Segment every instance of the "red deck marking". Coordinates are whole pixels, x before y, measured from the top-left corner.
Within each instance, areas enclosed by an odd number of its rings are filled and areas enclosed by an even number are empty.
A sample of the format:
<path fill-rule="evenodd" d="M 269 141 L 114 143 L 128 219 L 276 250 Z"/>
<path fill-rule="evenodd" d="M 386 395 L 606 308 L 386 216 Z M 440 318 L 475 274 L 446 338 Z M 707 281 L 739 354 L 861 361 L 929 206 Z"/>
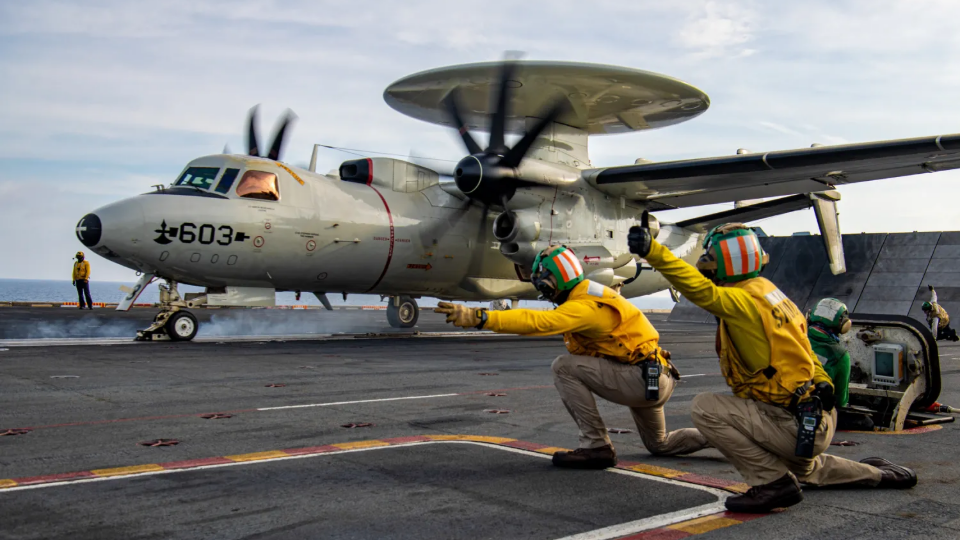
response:
<path fill-rule="evenodd" d="M 723 489 L 733 485 L 742 484 L 742 481 L 721 479 L 692 473 L 688 473 L 672 478 L 675 480 L 694 484 Z"/>
<path fill-rule="evenodd" d="M 233 461 L 220 457 L 212 457 L 210 458 L 205 458 L 161 463 L 157 464 L 165 469 L 176 469 L 191 468 L 203 466 L 233 463 Z"/>
<path fill-rule="evenodd" d="M 380 283 L 384 277 L 390 265 L 394 251 L 395 239 L 395 230 L 394 221 L 388 203 L 380 192 L 370 184 L 371 189 L 375 191 L 383 203 L 389 219 L 389 228 L 390 232 L 388 253 L 386 263 L 381 274 L 375 283 L 365 292 L 369 292 L 375 289 Z M 370 164 L 371 170 L 370 177 L 372 180 L 372 164 Z"/>
<path fill-rule="evenodd" d="M 91 472 L 83 471 L 81 472 L 65 473 L 17 478 L 14 479 L 18 485 L 28 485 L 39 484 L 86 478 L 92 478 L 97 476 Z"/>
<path fill-rule="evenodd" d="M 679 530 L 664 528 L 659 528 L 620 538 L 617 540 L 678 540 L 692 536 L 692 534 Z"/>
<path fill-rule="evenodd" d="M 764 514 L 753 514 L 733 512 L 727 511 L 720 515 L 720 517 L 739 521 L 744 522 L 750 521 L 761 518 L 765 516 Z"/>
<path fill-rule="evenodd" d="M 309 455 L 318 454 L 336 451 L 342 451 L 342 449 L 332 445 L 325 445 L 321 446 L 305 447 L 301 448 L 285 449 L 281 451 L 289 455 Z"/>

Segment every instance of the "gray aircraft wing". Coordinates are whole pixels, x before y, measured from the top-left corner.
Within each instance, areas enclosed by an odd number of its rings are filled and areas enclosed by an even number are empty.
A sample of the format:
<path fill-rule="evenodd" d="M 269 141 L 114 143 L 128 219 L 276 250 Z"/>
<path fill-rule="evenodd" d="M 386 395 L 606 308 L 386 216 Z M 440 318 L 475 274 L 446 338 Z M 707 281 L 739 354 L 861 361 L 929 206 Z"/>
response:
<path fill-rule="evenodd" d="M 776 197 L 829 190 L 841 185 L 960 168 L 960 134 L 947 135 L 866 143 L 814 147 L 810 148 L 614 167 L 584 171 L 583 176 L 602 192 L 631 200 L 646 201 L 651 210 L 679 208 L 750 199 Z"/>

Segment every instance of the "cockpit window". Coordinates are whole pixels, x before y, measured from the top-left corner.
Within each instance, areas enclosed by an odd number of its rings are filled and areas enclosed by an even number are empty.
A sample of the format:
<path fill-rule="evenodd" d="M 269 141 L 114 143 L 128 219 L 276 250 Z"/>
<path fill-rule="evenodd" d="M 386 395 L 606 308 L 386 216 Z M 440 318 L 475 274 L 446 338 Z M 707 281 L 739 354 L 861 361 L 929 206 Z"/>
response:
<path fill-rule="evenodd" d="M 201 189 L 208 190 L 221 169 L 214 167 L 189 167 L 181 176 L 174 185 L 179 186 L 189 186 L 196 187 Z"/>
<path fill-rule="evenodd" d="M 239 172 L 239 169 L 233 168 L 228 168 L 224 173 L 215 190 L 217 193 L 227 194 L 232 186 Z"/>
<path fill-rule="evenodd" d="M 248 170 L 244 174 L 236 190 L 237 195 L 241 197 L 277 201 L 279 200 L 279 196 L 278 179 L 276 174 L 262 171 Z"/>

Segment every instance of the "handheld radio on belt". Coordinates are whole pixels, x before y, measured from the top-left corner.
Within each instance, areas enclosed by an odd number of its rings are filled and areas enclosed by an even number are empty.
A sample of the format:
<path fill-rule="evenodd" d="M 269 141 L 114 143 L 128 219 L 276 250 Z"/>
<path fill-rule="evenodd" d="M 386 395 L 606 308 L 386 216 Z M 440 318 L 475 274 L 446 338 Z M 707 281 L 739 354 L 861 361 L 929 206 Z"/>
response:
<path fill-rule="evenodd" d="M 822 407 L 820 399 L 815 396 L 810 400 L 798 404 L 796 414 L 798 422 L 797 442 L 795 452 L 795 456 L 805 458 L 812 458 L 814 454 L 815 439 L 817 430 L 822 420 Z"/>
<path fill-rule="evenodd" d="M 661 364 L 655 360 L 651 361 L 645 362 L 645 374 L 646 386 L 645 399 L 648 401 L 659 401 L 659 380 L 661 372 Z"/>

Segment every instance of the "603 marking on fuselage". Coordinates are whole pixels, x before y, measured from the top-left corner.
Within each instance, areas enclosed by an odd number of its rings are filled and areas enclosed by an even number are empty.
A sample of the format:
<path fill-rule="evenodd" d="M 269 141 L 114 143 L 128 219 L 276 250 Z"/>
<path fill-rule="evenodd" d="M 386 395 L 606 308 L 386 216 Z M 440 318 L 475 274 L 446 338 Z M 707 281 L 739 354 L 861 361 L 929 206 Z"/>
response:
<path fill-rule="evenodd" d="M 153 241 L 159 244 L 164 245 L 172 243 L 175 239 L 188 245 L 194 242 L 205 245 L 217 244 L 226 247 L 234 242 L 242 242 L 250 237 L 243 232 L 235 232 L 232 226 L 224 225 L 203 224 L 199 225 L 189 222 L 184 222 L 178 227 L 168 226 L 165 219 L 161 221 L 160 228 L 153 231 L 160 235 Z"/>

